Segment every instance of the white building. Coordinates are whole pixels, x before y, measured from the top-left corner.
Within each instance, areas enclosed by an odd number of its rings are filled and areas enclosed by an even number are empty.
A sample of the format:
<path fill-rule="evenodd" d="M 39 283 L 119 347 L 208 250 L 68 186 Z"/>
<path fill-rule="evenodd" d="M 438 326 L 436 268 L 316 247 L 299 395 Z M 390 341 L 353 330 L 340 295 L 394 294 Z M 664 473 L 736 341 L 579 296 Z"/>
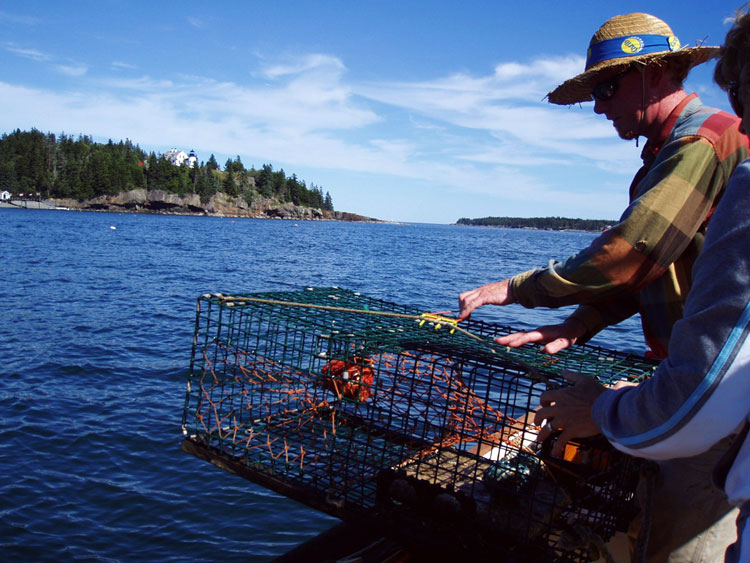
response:
<path fill-rule="evenodd" d="M 178 166 L 182 165 L 187 159 L 188 155 L 183 151 L 178 151 L 175 147 L 169 151 L 167 151 L 164 155 L 173 165 Z"/>
<path fill-rule="evenodd" d="M 11 194 L 8 190 L 3 190 L 0 194 L 0 201 L 9 201 L 11 198 Z"/>
<path fill-rule="evenodd" d="M 195 150 L 191 150 L 189 155 L 183 151 L 172 148 L 171 150 L 166 152 L 164 155 L 173 165 L 178 166 L 182 165 L 183 163 L 187 163 L 188 166 L 192 168 L 197 164 L 197 157 L 194 151 Z"/>

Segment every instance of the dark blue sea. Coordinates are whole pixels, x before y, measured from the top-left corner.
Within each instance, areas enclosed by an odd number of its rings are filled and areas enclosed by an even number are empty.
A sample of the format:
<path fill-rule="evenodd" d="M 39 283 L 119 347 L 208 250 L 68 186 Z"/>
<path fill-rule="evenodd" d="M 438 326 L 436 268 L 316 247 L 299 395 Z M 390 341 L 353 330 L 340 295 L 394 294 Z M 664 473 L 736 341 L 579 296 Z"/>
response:
<path fill-rule="evenodd" d="M 336 524 L 336 520 L 223 471 L 180 450 L 182 413 L 198 295 L 209 292 L 231 293 L 339 286 L 379 298 L 438 312 L 457 308 L 457 293 L 572 254 L 592 241 L 593 234 L 414 224 L 403 225 L 314 222 L 0 209 L 0 537 L 0 555 L 6 561 L 267 561 Z M 481 309 L 474 317 L 527 329 L 563 319 L 571 310 L 529 310 L 516 306 Z M 633 319 L 596 337 L 597 344 L 622 350 L 644 351 L 638 321 Z"/>

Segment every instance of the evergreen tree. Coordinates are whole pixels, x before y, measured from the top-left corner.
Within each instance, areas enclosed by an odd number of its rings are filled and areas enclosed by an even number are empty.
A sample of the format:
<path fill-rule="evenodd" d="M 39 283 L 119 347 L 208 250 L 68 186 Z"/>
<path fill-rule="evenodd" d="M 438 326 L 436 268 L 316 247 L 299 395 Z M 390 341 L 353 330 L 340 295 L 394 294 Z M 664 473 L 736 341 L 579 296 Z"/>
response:
<path fill-rule="evenodd" d="M 196 162 L 189 172 L 191 193 L 199 193 L 198 188 L 198 184 L 200 176 L 202 171 L 203 163 L 199 164 Z"/>
<path fill-rule="evenodd" d="M 286 186 L 286 180 L 285 173 L 283 169 L 273 173 L 271 179 L 271 196 L 283 200 Z"/>
<path fill-rule="evenodd" d="M 230 165 L 224 174 L 224 178 L 222 184 L 222 191 L 227 194 L 233 196 L 237 196 L 239 192 L 235 183 L 234 174 L 232 170 L 231 163 Z"/>
<path fill-rule="evenodd" d="M 83 199 L 140 188 L 157 189 L 180 194 L 197 193 L 205 203 L 218 190 L 234 196 L 241 195 L 250 203 L 256 193 L 264 197 L 332 210 L 330 193 L 323 194 L 323 189 L 311 183 L 310 188 L 293 173 L 288 179 L 283 169 L 275 171 L 271 164 L 264 164 L 260 170 L 245 168 L 239 155 L 227 160 L 224 173 L 220 171 L 215 156 L 211 155 L 207 163 L 196 164 L 193 168 L 173 165 L 163 156 L 152 152 L 148 154 L 128 140 L 116 142 L 95 143 L 90 136 L 82 135 L 75 137 L 62 133 L 57 137 L 50 133 L 44 134 L 35 129 L 24 132 L 18 129 L 0 136 L 0 188 L 16 193 L 39 192 L 45 196 Z"/>
<path fill-rule="evenodd" d="M 214 154 L 211 154 L 207 163 L 206 164 L 206 168 L 210 171 L 218 171 L 219 167 L 218 163 L 215 158 Z"/>
<path fill-rule="evenodd" d="M 256 188 L 259 194 L 264 197 L 271 197 L 272 193 L 272 181 L 273 169 L 270 164 L 264 164 L 255 179 L 256 183 Z"/>

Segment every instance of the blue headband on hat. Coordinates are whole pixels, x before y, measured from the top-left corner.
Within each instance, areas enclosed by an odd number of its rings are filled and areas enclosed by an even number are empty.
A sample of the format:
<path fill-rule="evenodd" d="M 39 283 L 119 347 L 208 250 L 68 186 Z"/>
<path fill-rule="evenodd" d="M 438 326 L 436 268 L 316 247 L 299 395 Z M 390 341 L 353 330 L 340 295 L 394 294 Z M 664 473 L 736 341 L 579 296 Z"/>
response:
<path fill-rule="evenodd" d="M 680 46 L 679 40 L 674 36 L 669 36 L 650 34 L 635 34 L 601 41 L 594 44 L 589 47 L 586 65 L 587 70 L 592 66 L 602 61 L 645 54 L 677 50 Z"/>

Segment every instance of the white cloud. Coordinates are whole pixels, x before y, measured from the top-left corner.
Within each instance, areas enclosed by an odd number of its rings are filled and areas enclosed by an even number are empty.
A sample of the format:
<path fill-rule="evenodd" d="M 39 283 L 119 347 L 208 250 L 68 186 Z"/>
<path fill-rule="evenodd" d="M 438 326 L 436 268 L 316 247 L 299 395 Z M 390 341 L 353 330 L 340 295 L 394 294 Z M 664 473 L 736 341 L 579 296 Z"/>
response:
<path fill-rule="evenodd" d="M 175 87 L 175 83 L 171 80 L 163 79 L 159 80 L 153 79 L 148 76 L 142 76 L 137 78 L 115 79 L 107 79 L 96 82 L 95 86 L 101 87 L 115 95 L 122 94 L 127 95 L 128 91 L 133 95 L 137 93 L 145 94 L 158 93 L 168 93 Z M 117 92 L 121 90 L 126 92 Z"/>
<path fill-rule="evenodd" d="M 556 164 L 560 165 L 574 159 L 598 162 L 623 162 L 621 147 L 609 123 L 594 115 L 589 107 L 562 107 L 550 105 L 543 99 L 549 89 L 580 71 L 584 64 L 581 57 L 572 56 L 549 59 L 538 59 L 528 64 L 512 62 L 497 65 L 493 73 L 482 77 L 459 74 L 413 83 L 382 83 L 355 86 L 357 95 L 391 106 L 395 106 L 437 122 L 467 130 L 464 142 L 455 144 L 453 153 L 468 161 L 519 167 Z"/>
<path fill-rule="evenodd" d="M 51 60 L 52 56 L 46 53 L 33 49 L 19 47 L 13 44 L 5 44 L 3 47 L 8 51 L 16 55 L 39 62 L 45 62 Z"/>
<path fill-rule="evenodd" d="M 58 57 L 48 53 L 31 48 L 20 47 L 11 43 L 5 43 L 4 49 L 18 56 L 40 63 L 50 63 L 52 68 L 57 72 L 64 75 L 74 77 L 79 77 L 85 74 L 88 70 L 88 65 L 69 61 L 60 62 Z"/>
<path fill-rule="evenodd" d="M 59 64 L 54 66 L 57 70 L 57 71 L 63 74 L 68 76 L 75 77 L 83 76 L 88 71 L 88 67 L 86 65 L 78 64 Z"/>
<path fill-rule="evenodd" d="M 264 75 L 269 78 L 275 79 L 291 75 L 296 75 L 316 71 L 332 78 L 338 78 L 346 70 L 344 64 L 338 57 L 322 54 L 310 54 L 297 59 L 267 66 L 264 70 Z"/>
<path fill-rule="evenodd" d="M 138 68 L 136 65 L 119 61 L 113 61 L 111 64 L 112 68 L 117 69 L 130 70 L 134 70 Z"/>
<path fill-rule="evenodd" d="M 209 77 L 177 75 L 156 79 L 147 75 L 133 78 L 91 78 L 85 65 L 57 64 L 57 70 L 80 78 L 70 90 L 23 87 L 0 82 L 0 103 L 11 110 L 0 114 L 0 130 L 35 127 L 45 131 L 92 134 L 95 138 L 132 139 L 144 148 L 180 146 L 194 148 L 204 160 L 212 152 L 222 156 L 240 154 L 247 164 L 291 162 L 296 169 L 337 170 L 357 174 L 389 176 L 401 182 L 434 185 L 444 191 L 547 205 L 605 207 L 612 191 L 579 183 L 567 184 L 560 179 L 582 167 L 609 167 L 615 174 L 632 169 L 611 127 L 588 108 L 559 108 L 541 101 L 548 88 L 569 77 L 582 65 L 580 58 L 539 59 L 528 64 L 502 63 L 485 76 L 455 74 L 415 83 L 391 82 L 360 84 L 349 82 L 345 64 L 335 56 L 314 54 L 266 66 L 245 83 L 222 81 Z M 352 193 L 362 188 L 355 185 L 342 188 Z M 132 68 L 124 63 L 112 63 L 114 68 Z"/>

